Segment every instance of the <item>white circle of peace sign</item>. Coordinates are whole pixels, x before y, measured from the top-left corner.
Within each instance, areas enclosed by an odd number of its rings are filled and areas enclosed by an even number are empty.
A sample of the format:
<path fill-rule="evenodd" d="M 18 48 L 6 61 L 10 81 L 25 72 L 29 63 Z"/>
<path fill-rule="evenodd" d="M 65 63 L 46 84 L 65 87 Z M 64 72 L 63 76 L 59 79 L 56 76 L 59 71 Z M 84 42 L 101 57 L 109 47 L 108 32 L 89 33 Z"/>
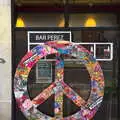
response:
<path fill-rule="evenodd" d="M 97 111 L 103 99 L 104 91 L 104 80 L 103 73 L 99 64 L 95 59 L 90 52 L 83 47 L 77 44 L 77 46 L 73 43 L 65 41 L 55 41 L 53 42 L 47 42 L 47 43 L 43 45 L 39 45 L 35 47 L 23 57 L 16 70 L 14 81 L 14 91 L 15 97 L 19 107 L 22 112 L 26 117 L 29 120 L 88 120 L 92 119 L 95 114 Z M 89 99 L 86 101 L 81 97 L 69 86 L 64 82 L 64 61 L 60 58 L 60 54 L 70 55 L 77 58 L 81 62 L 85 65 L 90 75 L 91 79 L 91 90 Z M 55 75 L 55 80 L 49 87 L 45 89 L 37 96 L 32 100 L 30 99 L 27 88 L 27 81 L 29 73 L 33 66 L 42 58 L 50 54 L 56 54 L 56 60 Z M 80 107 L 80 110 L 76 113 L 67 117 L 63 117 L 63 94 L 64 94 L 71 100 L 79 107 Z M 48 98 L 55 93 L 54 112 L 54 117 L 49 116 L 41 112 L 37 109 L 37 107 L 48 99 Z"/>

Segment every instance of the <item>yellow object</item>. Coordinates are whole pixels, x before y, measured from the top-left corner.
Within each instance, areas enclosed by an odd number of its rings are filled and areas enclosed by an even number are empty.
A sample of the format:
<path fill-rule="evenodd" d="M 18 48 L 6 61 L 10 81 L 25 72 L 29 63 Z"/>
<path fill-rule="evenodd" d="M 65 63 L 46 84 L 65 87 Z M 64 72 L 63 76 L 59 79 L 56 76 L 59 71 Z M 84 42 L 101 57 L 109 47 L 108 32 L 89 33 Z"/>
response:
<path fill-rule="evenodd" d="M 63 41 L 65 40 L 61 41 L 58 40 L 57 42 L 56 40 L 57 44 L 69 44 L 69 41 Z"/>
<path fill-rule="evenodd" d="M 17 18 L 16 27 L 25 27 L 24 20 L 20 17 Z"/>
<path fill-rule="evenodd" d="M 96 27 L 96 22 L 94 18 L 91 17 L 87 19 L 84 26 L 87 27 Z"/>
<path fill-rule="evenodd" d="M 65 25 L 65 20 L 63 18 L 58 25 L 58 27 L 64 27 Z"/>

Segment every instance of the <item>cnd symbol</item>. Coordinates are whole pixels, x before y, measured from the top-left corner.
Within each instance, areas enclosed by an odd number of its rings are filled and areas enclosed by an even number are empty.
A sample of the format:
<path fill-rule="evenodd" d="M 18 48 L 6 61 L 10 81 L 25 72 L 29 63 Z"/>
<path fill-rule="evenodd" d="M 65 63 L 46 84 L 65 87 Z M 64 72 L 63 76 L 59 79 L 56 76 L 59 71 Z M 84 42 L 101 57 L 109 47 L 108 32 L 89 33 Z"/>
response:
<path fill-rule="evenodd" d="M 25 55 L 19 64 L 17 69 L 16 70 L 14 82 L 14 92 L 16 100 L 20 109 L 26 117 L 29 120 L 89 120 L 93 118 L 97 111 L 103 99 L 104 91 L 104 77 L 101 68 L 99 64 L 88 50 L 78 44 L 76 45 L 70 42 L 64 41 L 54 41 L 50 42 L 45 43 L 47 44 L 42 45 L 38 45 Z M 31 69 L 42 57 L 45 57 L 50 54 L 56 54 L 55 80 L 49 87 L 45 89 L 38 95 L 32 100 L 29 97 L 27 89 L 27 80 L 29 73 Z M 61 54 L 65 55 L 69 55 L 74 57 L 80 61 L 81 63 L 85 65 L 90 75 L 91 79 L 91 92 L 88 100 L 86 101 L 80 96 L 68 85 L 64 82 L 64 58 L 61 58 Z M 80 110 L 74 114 L 67 117 L 63 117 L 63 95 L 66 95 L 76 106 L 80 107 Z M 41 112 L 37 109 L 38 106 L 46 101 L 53 94 L 55 95 L 54 102 L 54 117 L 49 116 Z M 33 55 L 35 54 L 36 56 Z M 32 62 L 31 60 L 32 57 Z"/>

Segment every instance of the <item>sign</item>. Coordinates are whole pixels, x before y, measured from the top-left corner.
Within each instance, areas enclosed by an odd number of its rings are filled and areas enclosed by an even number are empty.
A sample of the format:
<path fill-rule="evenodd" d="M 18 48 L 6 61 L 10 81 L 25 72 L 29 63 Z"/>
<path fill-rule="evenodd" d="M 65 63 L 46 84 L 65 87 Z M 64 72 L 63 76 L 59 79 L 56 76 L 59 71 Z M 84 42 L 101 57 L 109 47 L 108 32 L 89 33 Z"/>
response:
<path fill-rule="evenodd" d="M 51 41 L 64 40 L 72 42 L 71 41 L 71 31 L 28 31 L 28 51 L 31 51 L 29 50 L 39 44 L 42 44 L 46 42 Z"/>
<path fill-rule="evenodd" d="M 52 81 L 52 64 L 44 61 L 40 61 L 37 63 L 36 70 L 36 82 L 39 83 L 51 83 Z"/>
<path fill-rule="evenodd" d="M 105 42 L 101 43 L 103 42 L 98 43 L 100 42 L 92 42 L 88 43 L 86 42 L 82 42 L 80 43 L 76 43 L 74 44 L 79 44 L 86 48 L 88 50 L 93 54 L 94 58 L 96 58 L 97 61 L 112 61 L 113 59 L 113 43 L 109 42 L 103 43 Z M 89 48 L 87 48 L 88 45 Z"/>

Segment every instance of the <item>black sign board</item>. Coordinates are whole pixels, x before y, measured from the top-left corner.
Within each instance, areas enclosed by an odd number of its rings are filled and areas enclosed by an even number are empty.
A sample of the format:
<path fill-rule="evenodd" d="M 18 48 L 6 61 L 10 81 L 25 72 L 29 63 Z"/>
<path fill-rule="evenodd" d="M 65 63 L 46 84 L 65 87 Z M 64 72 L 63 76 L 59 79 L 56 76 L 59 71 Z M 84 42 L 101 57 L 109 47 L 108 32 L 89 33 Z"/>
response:
<path fill-rule="evenodd" d="M 28 51 L 32 48 L 34 47 L 32 46 L 36 46 L 36 45 L 44 43 L 49 41 L 62 40 L 70 41 L 71 43 L 71 31 L 28 31 Z"/>
<path fill-rule="evenodd" d="M 71 41 L 71 32 L 67 31 L 38 31 L 40 32 L 36 31 L 38 32 L 33 31 L 35 32 L 31 31 L 27 33 L 29 34 L 28 35 L 29 43 L 43 43 L 48 41 L 63 40 Z"/>

